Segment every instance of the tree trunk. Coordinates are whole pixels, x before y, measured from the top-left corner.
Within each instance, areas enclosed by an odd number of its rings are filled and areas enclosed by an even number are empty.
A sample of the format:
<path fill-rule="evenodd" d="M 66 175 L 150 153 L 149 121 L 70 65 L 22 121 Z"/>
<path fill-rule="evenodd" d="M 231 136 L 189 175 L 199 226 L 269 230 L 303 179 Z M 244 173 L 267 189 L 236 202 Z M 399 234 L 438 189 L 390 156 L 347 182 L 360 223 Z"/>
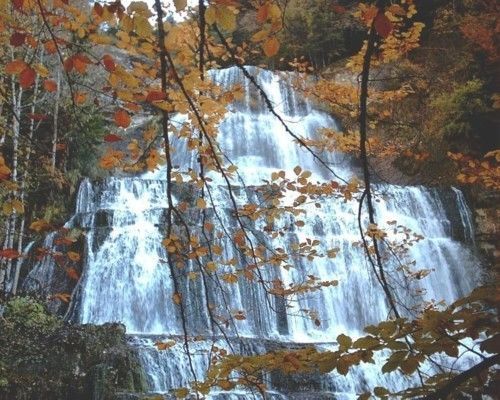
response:
<path fill-rule="evenodd" d="M 61 71 L 58 67 L 56 80 L 57 88 L 55 98 L 54 112 L 53 121 L 53 129 L 52 148 L 51 165 L 51 169 L 53 173 L 55 172 L 56 164 L 57 143 L 58 137 L 58 131 L 59 105 L 61 93 Z"/>

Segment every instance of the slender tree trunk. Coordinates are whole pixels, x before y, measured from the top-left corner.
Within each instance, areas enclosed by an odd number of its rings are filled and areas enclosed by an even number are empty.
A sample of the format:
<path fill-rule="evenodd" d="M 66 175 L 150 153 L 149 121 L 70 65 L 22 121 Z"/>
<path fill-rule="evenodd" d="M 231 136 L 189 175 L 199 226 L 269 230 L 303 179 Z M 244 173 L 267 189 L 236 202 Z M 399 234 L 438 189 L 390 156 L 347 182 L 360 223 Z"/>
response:
<path fill-rule="evenodd" d="M 56 90 L 54 110 L 53 125 L 52 151 L 51 160 L 51 169 L 53 173 L 55 172 L 56 164 L 57 143 L 58 137 L 58 131 L 59 105 L 61 93 L 61 71 L 58 67 L 56 80 L 57 86 L 57 90 Z"/>
<path fill-rule="evenodd" d="M 21 108 L 23 91 L 21 87 L 17 88 L 14 80 L 13 79 L 11 84 L 12 92 L 12 110 L 13 114 L 12 121 L 12 144 L 13 142 L 12 156 L 11 181 L 17 184 L 18 178 L 18 161 L 19 139 L 20 128 Z M 6 230 L 6 235 L 4 243 L 4 248 L 13 248 L 16 230 L 17 214 L 14 209 L 8 219 Z M 7 291 L 7 284 L 11 274 L 12 260 L 3 260 L 0 278 L 0 288 Z M 17 194 L 17 191 L 13 191 L 12 195 L 14 198 Z"/>
<path fill-rule="evenodd" d="M 21 183 L 20 184 L 20 200 L 24 203 L 26 191 L 26 181 L 28 177 L 29 162 L 31 155 L 31 145 L 35 129 L 35 123 L 34 119 L 31 119 L 29 128 L 28 141 L 26 147 Z M 22 258 L 18 258 L 16 261 L 14 276 L 12 282 L 11 292 L 14 296 L 16 294 L 19 281 L 20 271 L 22 264 Z M 38 99 L 40 84 L 40 76 L 37 74 L 35 81 L 31 108 L 30 110 L 31 114 L 35 114 L 36 110 L 36 103 Z M 19 230 L 17 248 L 18 253 L 22 253 L 23 248 L 24 234 L 26 219 L 23 214 Z M 42 47 L 40 58 L 40 62 L 43 63 L 44 51 Z"/>

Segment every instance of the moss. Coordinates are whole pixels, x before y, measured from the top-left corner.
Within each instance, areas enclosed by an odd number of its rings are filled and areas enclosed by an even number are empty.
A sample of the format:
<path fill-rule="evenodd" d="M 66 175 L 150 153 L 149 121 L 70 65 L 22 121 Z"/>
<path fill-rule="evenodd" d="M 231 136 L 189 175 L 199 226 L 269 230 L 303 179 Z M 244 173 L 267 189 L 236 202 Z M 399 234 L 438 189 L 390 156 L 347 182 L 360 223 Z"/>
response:
<path fill-rule="evenodd" d="M 60 318 L 50 315 L 42 304 L 28 298 L 15 298 L 5 304 L 3 318 L 0 323 L 1 334 L 0 339 L 0 400 L 21 400 L 69 399 L 76 400 L 112 400 L 117 392 L 140 392 L 145 388 L 145 382 L 141 368 L 134 350 L 128 346 L 124 326 L 120 324 L 90 325 L 71 325 L 63 322 Z"/>

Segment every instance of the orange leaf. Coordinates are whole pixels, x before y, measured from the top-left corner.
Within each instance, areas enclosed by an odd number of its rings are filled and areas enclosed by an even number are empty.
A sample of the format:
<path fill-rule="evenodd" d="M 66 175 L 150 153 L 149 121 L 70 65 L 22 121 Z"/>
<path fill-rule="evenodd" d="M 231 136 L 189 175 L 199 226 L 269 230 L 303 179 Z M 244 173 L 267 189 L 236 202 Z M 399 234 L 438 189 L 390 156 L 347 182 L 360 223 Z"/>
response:
<path fill-rule="evenodd" d="M 87 98 L 87 94 L 83 92 L 75 92 L 74 97 L 74 102 L 79 105 L 79 104 L 83 104 L 86 100 Z"/>
<path fill-rule="evenodd" d="M 280 47 L 280 43 L 279 42 L 275 37 L 271 37 L 263 44 L 263 48 L 264 52 L 267 57 L 272 57 L 278 53 Z"/>
<path fill-rule="evenodd" d="M 131 120 L 130 116 L 126 110 L 122 109 L 118 109 L 115 113 L 114 115 L 114 119 L 117 126 L 124 128 L 126 128 L 130 125 L 131 121 Z"/>
<path fill-rule="evenodd" d="M 57 83 L 53 80 L 45 80 L 43 85 L 44 85 L 45 90 L 49 92 L 55 92 L 57 89 Z"/>
<path fill-rule="evenodd" d="M 73 68 L 78 72 L 83 75 L 86 71 L 87 65 L 91 63 L 91 62 L 88 58 L 88 57 L 82 54 L 78 54 L 73 57 Z"/>
<path fill-rule="evenodd" d="M 55 42 L 51 40 L 48 41 L 44 43 L 45 50 L 46 50 L 48 54 L 54 54 L 57 52 L 57 48 Z"/>
<path fill-rule="evenodd" d="M 11 248 L 7 248 L 7 249 L 0 250 L 0 256 L 1 258 L 12 259 L 18 258 L 22 255 L 16 250 Z"/>
<path fill-rule="evenodd" d="M 36 76 L 36 71 L 30 67 L 27 67 L 20 73 L 19 80 L 21 87 L 25 89 L 29 88 L 34 84 Z"/>
<path fill-rule="evenodd" d="M 6 64 L 5 68 L 5 72 L 8 74 L 18 74 L 20 73 L 27 68 L 27 64 L 22 60 L 16 59 Z"/>
<path fill-rule="evenodd" d="M 387 17 L 386 15 L 382 13 L 378 13 L 374 20 L 374 26 L 378 34 L 383 38 L 387 38 L 392 31 L 393 30 L 393 26 L 391 22 Z"/>

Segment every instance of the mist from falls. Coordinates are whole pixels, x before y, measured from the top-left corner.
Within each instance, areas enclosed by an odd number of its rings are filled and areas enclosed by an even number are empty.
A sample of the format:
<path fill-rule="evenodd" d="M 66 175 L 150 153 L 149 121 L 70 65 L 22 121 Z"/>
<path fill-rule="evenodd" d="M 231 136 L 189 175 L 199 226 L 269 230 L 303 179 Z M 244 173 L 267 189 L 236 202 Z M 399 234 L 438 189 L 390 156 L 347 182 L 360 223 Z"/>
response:
<path fill-rule="evenodd" d="M 212 336 L 220 347 L 224 347 L 220 329 L 211 322 L 206 303 L 215 304 L 214 310 L 223 317 L 241 311 L 247 318 L 229 320 L 224 332 L 234 340 L 235 353 L 254 354 L 266 351 L 266 343 L 314 343 L 331 349 L 338 334 L 359 335 L 365 326 L 385 320 L 389 312 L 381 287 L 372 274 L 361 246 L 357 220 L 359 202 L 333 198 L 301 206 L 305 214 L 283 216 L 275 226 L 284 233 L 271 241 L 264 232 L 265 222 L 258 220 L 248 225 L 256 245 L 263 242 L 270 248 L 293 254 L 296 244 L 317 238 L 317 253 L 323 254 L 332 249 L 338 250 L 335 258 L 317 257 L 312 261 L 302 256 L 289 260 L 287 269 L 269 265 L 261 269 L 262 278 L 269 282 L 280 280 L 285 286 L 302 282 L 314 275 L 324 281 L 338 281 L 338 285 L 292 298 L 290 302 L 266 294 L 260 285 L 241 277 L 236 284 L 227 284 L 217 277 L 233 272 L 238 266 L 221 266 L 208 282 L 187 277 L 198 268 L 193 262 L 185 266 L 184 278 L 180 281 L 182 297 L 186 303 L 187 330 L 190 334 L 203 336 L 207 340 L 194 343 L 192 349 L 197 378 L 202 379 L 207 367 Z M 183 334 L 179 308 L 172 300 L 174 289 L 162 243 L 166 193 L 165 170 L 158 170 L 139 177 L 110 178 L 100 183 L 83 182 L 79 190 L 76 213 L 69 225 L 87 229 L 84 273 L 76 294 L 78 302 L 71 318 L 81 323 L 123 322 L 138 348 L 152 392 L 162 392 L 188 385 L 192 378 L 179 336 Z M 401 239 L 406 236 L 398 224 L 425 238 L 410 246 L 408 258 L 415 261 L 419 269 L 429 269 L 431 273 L 418 282 L 405 279 L 394 261 L 386 266 L 398 300 L 410 307 L 426 301 L 452 301 L 468 293 L 477 283 L 477 262 L 466 243 L 472 241 L 473 235 L 470 213 L 461 192 L 456 189 L 431 189 L 423 187 L 404 187 L 378 184 L 375 188 L 376 216 L 382 228 L 397 229 L 388 239 Z M 245 86 L 245 98 L 232 106 L 220 127 L 218 141 L 223 151 L 238 168 L 239 178 L 234 179 L 234 193 L 239 206 L 262 201 L 262 196 L 254 188 L 275 171 L 282 170 L 292 177 L 296 165 L 312 172 L 314 179 L 321 181 L 335 179 L 288 136 L 280 122 L 270 113 L 238 69 L 234 67 L 210 73 L 211 78 L 226 88 L 238 83 Z M 248 70 L 254 75 L 292 131 L 303 137 L 313 137 L 319 127 L 335 127 L 335 120 L 296 94 L 290 82 L 292 78 L 252 67 Z M 379 366 L 363 365 L 345 377 L 332 375 L 323 378 L 319 388 L 340 398 L 356 398 L 355 394 L 374 386 L 398 387 L 402 379 L 395 373 L 379 376 Z M 214 174 L 209 189 L 219 215 L 208 212 L 217 229 L 236 230 L 229 193 L 221 178 Z M 327 157 L 336 173 L 346 179 L 356 173 L 347 156 L 336 154 Z M 178 149 L 174 159 L 176 165 L 195 168 L 196 161 L 180 140 L 173 145 Z M 224 250 L 223 259 L 236 258 L 241 266 L 246 262 L 227 237 L 213 239 Z M 152 344 L 159 338 L 179 341 L 171 349 L 160 352 Z M 37 266 L 31 274 L 51 275 L 47 261 Z M 287 399 L 286 392 L 270 384 L 271 397 Z M 249 392 L 213 395 L 228 398 L 248 398 Z M 174 189 L 175 202 L 187 194 Z M 305 226 L 298 228 L 295 223 L 304 219 Z M 283 201 L 292 201 L 296 194 Z"/>

